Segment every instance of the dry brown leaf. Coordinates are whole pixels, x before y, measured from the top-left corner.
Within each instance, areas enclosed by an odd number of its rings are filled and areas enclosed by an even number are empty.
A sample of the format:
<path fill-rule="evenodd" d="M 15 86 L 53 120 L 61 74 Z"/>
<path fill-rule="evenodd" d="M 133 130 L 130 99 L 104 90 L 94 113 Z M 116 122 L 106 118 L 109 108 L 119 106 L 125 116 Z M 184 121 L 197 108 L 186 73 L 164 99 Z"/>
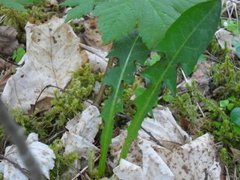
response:
<path fill-rule="evenodd" d="M 13 27 L 5 26 L 0 26 L 0 54 L 7 55 L 11 55 L 13 52 L 18 46 L 18 42 L 16 38 L 17 33 L 15 29 Z"/>
<path fill-rule="evenodd" d="M 112 47 L 112 44 L 104 45 L 103 41 L 102 40 L 101 36 L 97 27 L 97 19 L 95 18 L 91 18 L 90 16 L 90 18 L 84 21 L 83 25 L 85 30 L 83 34 L 83 37 L 87 44 L 91 46 L 108 52 Z"/>

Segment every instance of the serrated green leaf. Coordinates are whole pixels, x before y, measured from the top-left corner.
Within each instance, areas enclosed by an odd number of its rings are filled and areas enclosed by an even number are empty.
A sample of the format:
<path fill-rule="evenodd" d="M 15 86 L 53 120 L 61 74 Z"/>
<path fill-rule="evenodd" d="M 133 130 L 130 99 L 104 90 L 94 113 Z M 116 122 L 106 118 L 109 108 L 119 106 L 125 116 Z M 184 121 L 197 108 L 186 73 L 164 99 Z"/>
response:
<path fill-rule="evenodd" d="M 104 172 L 105 168 L 106 159 L 109 145 L 111 141 L 113 130 L 114 122 L 114 118 L 117 113 L 123 111 L 122 93 L 123 95 L 123 82 L 130 84 L 134 82 L 134 75 L 136 67 L 135 64 L 143 64 L 147 57 L 150 51 L 146 47 L 142 42 L 140 38 L 135 35 L 129 35 L 129 36 L 119 41 L 115 44 L 114 48 L 110 54 L 110 58 L 118 58 L 118 64 L 108 71 L 104 79 L 104 83 L 112 88 L 112 92 L 108 99 L 104 103 L 102 111 L 102 117 L 104 121 L 104 127 L 101 136 L 101 156 L 100 160 L 99 169 L 100 174 Z"/>
<path fill-rule="evenodd" d="M 68 11 L 66 19 L 66 21 L 68 21 L 75 18 L 79 18 L 88 13 L 93 9 L 94 3 L 96 1 L 92 0 L 68 0 L 64 2 L 63 5 L 68 6 L 74 7 L 72 9 Z"/>
<path fill-rule="evenodd" d="M 134 28 L 138 26 L 139 32 L 142 38 L 144 43 L 150 48 L 155 47 L 162 39 L 169 28 L 182 13 L 191 7 L 201 2 L 205 2 L 209 0 L 160 0 L 162 1 L 156 0 L 117 0 L 113 1 L 106 1 L 98 5 L 95 10 L 95 15 L 99 16 L 99 22 L 98 26 L 103 36 L 103 40 L 106 42 L 117 40 L 122 37 L 122 36 L 131 32 Z"/>
<path fill-rule="evenodd" d="M 230 114 L 231 121 L 239 127 L 240 127 L 240 107 L 237 107 L 233 109 Z"/>
<path fill-rule="evenodd" d="M 174 93 L 176 86 L 176 72 L 178 67 L 181 66 L 187 75 L 194 69 L 194 68 L 201 53 L 207 46 L 213 35 L 218 24 L 217 18 L 219 19 L 221 8 L 221 1 L 217 0 L 211 0 L 211 1 L 200 3 L 183 13 L 173 24 L 167 31 L 164 39 L 159 43 L 158 48 L 161 51 L 165 53 L 166 57 L 147 69 L 143 74 L 144 78 L 149 78 L 150 82 L 145 92 L 137 98 L 135 102 L 137 109 L 137 111 L 128 129 L 128 134 L 122 149 L 121 158 L 125 158 L 131 145 L 132 141 L 136 138 L 142 122 L 146 115 L 155 104 L 161 87 L 165 83 Z"/>
<path fill-rule="evenodd" d="M 62 5 L 67 6 L 68 6 L 72 7 L 77 6 L 82 3 L 82 0 L 67 0 L 63 2 Z"/>
<path fill-rule="evenodd" d="M 2 5 L 6 7 L 15 9 L 21 11 L 25 11 L 25 10 L 24 6 L 29 5 L 30 5 L 42 2 L 42 0 L 0 0 L 0 5 Z"/>
<path fill-rule="evenodd" d="M 136 24 L 137 18 L 135 9 L 133 8 L 133 4 L 132 0 L 118 0 L 114 1 L 107 1 L 99 4 L 96 8 L 94 12 L 95 15 L 99 16 L 98 26 L 103 36 L 103 40 L 106 42 L 110 42 L 114 40 L 117 40 L 133 31 L 134 28 Z"/>

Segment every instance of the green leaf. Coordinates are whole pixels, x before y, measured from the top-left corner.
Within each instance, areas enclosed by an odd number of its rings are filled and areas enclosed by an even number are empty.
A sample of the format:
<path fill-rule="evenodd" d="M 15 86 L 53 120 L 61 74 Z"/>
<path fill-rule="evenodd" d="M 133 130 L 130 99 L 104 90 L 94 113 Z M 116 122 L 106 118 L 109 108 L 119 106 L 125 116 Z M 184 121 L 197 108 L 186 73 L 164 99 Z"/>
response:
<path fill-rule="evenodd" d="M 63 5 L 68 6 L 70 6 L 74 8 L 70 10 L 69 10 L 67 14 L 66 21 L 68 21 L 75 18 L 79 18 L 88 13 L 93 9 L 94 4 L 94 0 L 66 0 L 63 4 Z"/>
<path fill-rule="evenodd" d="M 221 100 L 219 103 L 220 107 L 222 108 L 226 108 L 228 106 L 229 102 L 229 100 L 227 99 L 225 100 Z"/>
<path fill-rule="evenodd" d="M 191 73 L 201 53 L 207 46 L 213 35 L 218 24 L 217 18 L 219 19 L 221 8 L 221 1 L 217 0 L 211 0 L 211 1 L 200 3 L 183 13 L 172 25 L 168 30 L 163 40 L 159 43 L 158 48 L 160 51 L 164 52 L 166 57 L 147 69 L 143 74 L 144 77 L 149 79 L 149 85 L 143 94 L 136 98 L 135 102 L 137 109 L 137 111 L 128 129 L 128 134 L 122 149 L 120 157 L 125 158 L 133 140 L 137 137 L 138 130 L 141 128 L 141 124 L 146 115 L 157 102 L 158 97 L 161 86 L 165 83 L 174 93 L 176 88 L 176 72 L 178 67 L 181 66 L 187 75 Z"/>
<path fill-rule="evenodd" d="M 136 25 L 137 18 L 135 8 L 133 8 L 133 4 L 132 0 L 117 0 L 113 1 L 107 1 L 103 3 L 100 3 L 96 8 L 94 12 L 95 15 L 99 16 L 98 26 L 103 36 L 103 40 L 106 42 L 110 42 L 114 40 L 119 40 L 120 38 L 133 31 L 133 30 Z"/>
<path fill-rule="evenodd" d="M 26 52 L 25 51 L 23 48 L 17 48 L 14 52 L 12 56 L 12 58 L 16 61 L 14 62 L 19 63 L 22 58 Z"/>
<path fill-rule="evenodd" d="M 240 107 L 237 107 L 233 109 L 230 114 L 231 121 L 239 127 L 240 127 Z"/>
<path fill-rule="evenodd" d="M 182 13 L 191 7 L 201 2 L 205 2 L 209 0 L 160 0 L 162 1 L 156 0 L 115 0 L 113 1 L 109 0 L 99 4 L 94 11 L 95 15 L 99 16 L 99 22 L 98 26 L 103 36 L 103 40 L 106 42 L 117 40 L 125 34 L 127 34 L 132 31 L 136 28 L 138 28 L 140 36 L 142 37 L 144 43 L 150 48 L 156 47 L 156 46 L 164 37 L 166 32 L 169 28 L 176 20 Z"/>
<path fill-rule="evenodd" d="M 118 58 L 118 64 L 108 71 L 104 79 L 104 83 L 112 88 L 112 92 L 108 99 L 104 103 L 102 111 L 102 116 L 104 123 L 104 127 L 101 136 L 101 156 L 100 160 L 99 169 L 101 175 L 105 170 L 105 166 L 107 155 L 109 145 L 111 142 L 114 124 L 114 118 L 117 113 L 123 111 L 122 93 L 123 95 L 123 82 L 130 84 L 134 82 L 134 78 L 136 66 L 135 64 L 143 64 L 147 57 L 150 52 L 142 42 L 140 38 L 133 34 L 115 43 L 115 46 L 110 54 L 110 58 Z"/>
<path fill-rule="evenodd" d="M 2 5 L 6 7 L 15 9 L 21 11 L 25 11 L 25 10 L 24 6 L 29 5 L 31 5 L 42 2 L 44 0 L 0 0 L 0 5 Z"/>

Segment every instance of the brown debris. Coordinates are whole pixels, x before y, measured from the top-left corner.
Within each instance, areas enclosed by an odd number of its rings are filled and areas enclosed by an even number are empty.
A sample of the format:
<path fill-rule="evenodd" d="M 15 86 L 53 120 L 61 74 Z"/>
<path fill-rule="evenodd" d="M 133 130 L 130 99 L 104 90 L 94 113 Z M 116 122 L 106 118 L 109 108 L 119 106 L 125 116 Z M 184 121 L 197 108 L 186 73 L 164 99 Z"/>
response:
<path fill-rule="evenodd" d="M 15 29 L 11 27 L 7 26 L 0 26 L 0 54 L 5 55 L 11 55 L 13 52 L 18 46 L 18 42 L 16 38 L 17 33 Z"/>

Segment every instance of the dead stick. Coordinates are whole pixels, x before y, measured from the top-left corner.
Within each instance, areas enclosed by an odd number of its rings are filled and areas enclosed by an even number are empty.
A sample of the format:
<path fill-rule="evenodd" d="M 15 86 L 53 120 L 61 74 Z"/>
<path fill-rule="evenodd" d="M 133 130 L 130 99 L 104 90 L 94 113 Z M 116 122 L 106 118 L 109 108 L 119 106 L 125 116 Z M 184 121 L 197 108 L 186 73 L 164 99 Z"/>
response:
<path fill-rule="evenodd" d="M 23 161 L 30 173 L 30 176 L 31 180 L 42 180 L 43 178 L 41 170 L 39 166 L 32 155 L 32 154 L 27 146 L 26 142 L 25 141 L 26 139 L 24 135 L 23 131 L 15 122 L 9 114 L 7 109 L 1 99 L 0 100 L 0 120 L 4 127 L 6 133 L 10 138 L 12 142 L 16 145 Z"/>
<path fill-rule="evenodd" d="M 103 96 L 106 86 L 102 83 L 100 89 L 98 93 L 98 95 L 95 100 L 94 104 L 98 107 L 100 104 L 102 100 Z M 113 59 L 109 59 L 105 72 L 105 76 L 107 72 L 113 65 Z"/>

